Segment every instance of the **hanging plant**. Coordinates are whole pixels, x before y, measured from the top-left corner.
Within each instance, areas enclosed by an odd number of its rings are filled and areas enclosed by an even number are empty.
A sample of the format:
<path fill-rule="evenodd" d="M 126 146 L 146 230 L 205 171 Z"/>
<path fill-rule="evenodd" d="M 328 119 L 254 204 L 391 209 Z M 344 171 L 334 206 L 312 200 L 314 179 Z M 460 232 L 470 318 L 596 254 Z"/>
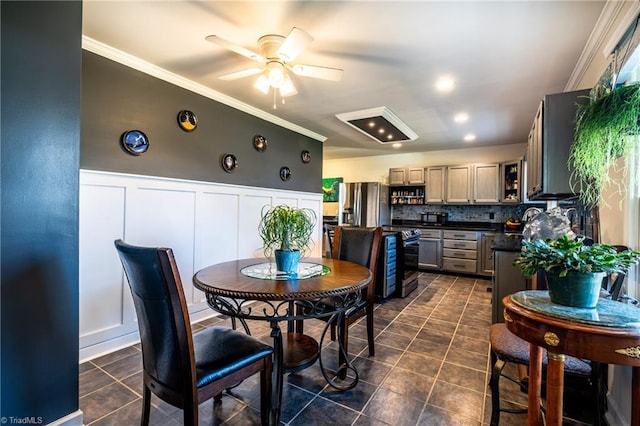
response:
<path fill-rule="evenodd" d="M 568 160 L 568 166 L 572 169 L 571 184 L 572 190 L 577 193 L 584 204 L 592 207 L 597 204 L 604 188 L 614 182 L 609 175 L 609 169 L 616 161 L 618 157 L 625 156 L 629 153 L 632 146 L 638 142 L 640 111 L 640 83 L 634 83 L 629 85 L 619 87 L 598 99 L 583 105 L 579 105 L 576 113 L 575 140 L 571 148 Z"/>

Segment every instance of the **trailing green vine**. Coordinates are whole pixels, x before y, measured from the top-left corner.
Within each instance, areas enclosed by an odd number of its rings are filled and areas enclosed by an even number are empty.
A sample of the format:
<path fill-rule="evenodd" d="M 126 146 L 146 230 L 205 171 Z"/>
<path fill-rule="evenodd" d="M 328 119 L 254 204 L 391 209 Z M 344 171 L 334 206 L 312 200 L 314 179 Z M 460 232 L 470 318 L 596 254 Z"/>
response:
<path fill-rule="evenodd" d="M 576 113 L 575 140 L 570 152 L 567 165 L 573 170 L 571 178 L 571 186 L 573 191 L 578 194 L 583 203 L 588 206 L 593 206 L 597 204 L 605 187 L 613 182 L 608 172 L 610 167 L 615 163 L 618 157 L 627 155 L 634 143 L 638 141 L 638 130 L 640 115 L 640 83 L 635 83 L 619 87 L 602 97 L 587 104 L 579 105 Z"/>

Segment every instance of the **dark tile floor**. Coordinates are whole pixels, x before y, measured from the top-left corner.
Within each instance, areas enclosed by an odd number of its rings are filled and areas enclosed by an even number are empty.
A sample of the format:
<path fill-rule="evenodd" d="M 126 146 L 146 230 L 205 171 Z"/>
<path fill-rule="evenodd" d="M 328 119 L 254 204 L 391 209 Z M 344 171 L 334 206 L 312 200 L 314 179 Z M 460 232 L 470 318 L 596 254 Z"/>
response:
<path fill-rule="evenodd" d="M 376 357 L 368 357 L 365 326 L 357 322 L 350 329 L 349 351 L 360 374 L 360 382 L 353 390 L 340 392 L 325 383 L 317 363 L 306 370 L 285 376 L 281 422 L 287 425 L 475 425 L 488 424 L 490 416 L 490 395 L 488 391 L 489 354 L 488 331 L 491 321 L 491 293 L 487 291 L 491 281 L 457 276 L 421 273 L 418 289 L 405 299 L 393 299 L 377 306 L 375 311 Z M 135 345 L 84 363 L 80 367 L 80 407 L 84 414 L 84 425 L 139 425 L 141 407 L 142 363 L 139 345 Z M 206 402 L 200 405 L 200 425 L 228 425 L 259 424 L 258 401 L 258 377 L 254 376 L 223 396 L 221 403 Z M 152 402 L 151 425 L 182 425 L 182 411 L 171 407 L 154 396 Z M 502 388 L 503 404 L 526 405 L 526 395 L 503 379 Z M 305 322 L 305 332 L 319 339 L 324 323 L 316 319 Z M 335 343 L 327 342 L 323 351 L 323 359 L 330 368 L 336 358 Z M 501 425 L 523 425 L 526 419 L 523 415 L 502 414 Z M 253 335 L 268 338 L 268 324 L 256 322 L 250 325 Z M 212 325 L 230 324 L 228 319 L 214 317 L 194 325 L 194 329 Z"/>

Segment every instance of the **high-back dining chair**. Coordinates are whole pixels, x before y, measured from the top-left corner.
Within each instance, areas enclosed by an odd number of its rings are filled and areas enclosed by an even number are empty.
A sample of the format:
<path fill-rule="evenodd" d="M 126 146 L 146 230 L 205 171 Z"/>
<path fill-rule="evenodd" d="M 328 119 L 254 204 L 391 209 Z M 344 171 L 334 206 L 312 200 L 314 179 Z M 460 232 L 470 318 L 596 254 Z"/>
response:
<path fill-rule="evenodd" d="M 334 231 L 334 238 L 332 250 L 332 258 L 349 261 L 366 267 L 372 272 L 372 280 L 363 291 L 362 297 L 359 303 L 346 311 L 337 326 L 339 338 L 346 354 L 348 352 L 348 327 L 361 317 L 366 315 L 366 322 L 369 356 L 375 356 L 374 337 L 374 306 L 376 270 L 379 249 L 381 244 L 383 231 L 381 227 L 369 228 L 335 226 Z M 329 306 L 335 303 L 332 297 L 322 299 L 321 303 Z M 297 332 L 303 332 L 302 321 L 297 321 Z M 339 364 L 342 365 L 346 361 L 340 352 Z M 335 329 L 332 329 L 332 339 L 336 339 Z M 335 304 L 341 304 L 342 300 L 336 300 Z"/>
<path fill-rule="evenodd" d="M 198 404 L 212 398 L 219 399 L 224 389 L 229 388 L 260 371 L 261 419 L 263 425 L 268 425 L 271 405 L 272 348 L 253 337 L 225 327 L 209 327 L 192 334 L 183 288 L 175 259 L 171 248 L 136 247 L 117 239 L 115 245 L 129 283 L 138 320 L 143 358 L 143 399 L 141 425 L 149 425 L 151 392 L 164 401 L 183 410 L 184 425 L 198 425 Z"/>

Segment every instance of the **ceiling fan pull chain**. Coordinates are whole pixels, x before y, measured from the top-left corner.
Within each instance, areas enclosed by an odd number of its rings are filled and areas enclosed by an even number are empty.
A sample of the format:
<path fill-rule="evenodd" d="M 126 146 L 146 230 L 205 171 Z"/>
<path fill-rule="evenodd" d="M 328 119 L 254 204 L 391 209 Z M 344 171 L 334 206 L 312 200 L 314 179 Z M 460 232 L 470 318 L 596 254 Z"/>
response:
<path fill-rule="evenodd" d="M 274 88 L 273 91 L 273 98 L 274 96 L 273 105 L 273 109 L 276 110 L 277 108 L 277 101 L 276 97 L 277 89 Z"/>

